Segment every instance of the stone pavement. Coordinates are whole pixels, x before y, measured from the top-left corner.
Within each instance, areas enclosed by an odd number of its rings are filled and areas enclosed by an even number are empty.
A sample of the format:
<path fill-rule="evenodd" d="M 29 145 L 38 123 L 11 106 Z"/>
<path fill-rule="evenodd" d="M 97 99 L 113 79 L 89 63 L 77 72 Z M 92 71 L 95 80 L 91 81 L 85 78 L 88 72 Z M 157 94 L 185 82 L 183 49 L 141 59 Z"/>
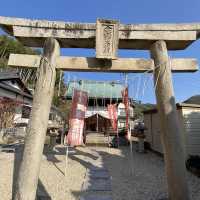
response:
<path fill-rule="evenodd" d="M 112 200 L 112 194 L 111 196 L 112 191 L 111 184 L 111 178 L 109 173 L 107 169 L 105 168 L 100 164 L 101 165 L 96 166 L 92 166 L 88 168 L 86 172 L 84 181 L 82 189 L 85 193 L 80 199 L 81 200 Z"/>

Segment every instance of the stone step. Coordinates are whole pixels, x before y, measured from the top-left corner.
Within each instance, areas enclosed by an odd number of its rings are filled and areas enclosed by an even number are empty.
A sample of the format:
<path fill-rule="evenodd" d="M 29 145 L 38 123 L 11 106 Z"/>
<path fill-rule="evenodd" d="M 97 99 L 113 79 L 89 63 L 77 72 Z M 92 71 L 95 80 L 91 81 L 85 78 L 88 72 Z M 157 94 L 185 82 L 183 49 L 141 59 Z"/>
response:
<path fill-rule="evenodd" d="M 85 196 L 80 198 L 80 200 L 112 200 L 112 196 L 110 195 L 103 195 L 99 196 L 95 195 L 85 195 Z"/>
<path fill-rule="evenodd" d="M 87 134 L 86 139 L 86 144 L 106 144 L 107 146 L 108 142 L 108 137 L 103 135 L 104 134 L 96 133 L 89 133 L 91 134 Z"/>
<path fill-rule="evenodd" d="M 93 178 L 95 179 L 87 178 L 89 179 L 85 181 L 83 186 L 83 190 L 86 191 L 111 191 L 111 183 L 110 179 L 99 179 Z"/>
<path fill-rule="evenodd" d="M 85 194 L 81 196 L 80 200 L 112 200 L 111 180 L 110 177 L 108 170 L 106 168 L 97 166 L 93 166 L 87 169 L 85 178 L 82 189 L 85 193 L 86 192 Z"/>
<path fill-rule="evenodd" d="M 83 188 L 85 191 L 111 191 L 111 183 L 110 176 L 108 170 L 104 168 L 94 167 L 87 170 L 85 179 L 84 183 Z"/>
<path fill-rule="evenodd" d="M 98 171 L 92 170 L 88 172 L 87 176 L 91 179 L 109 179 L 110 177 L 108 171 Z"/>

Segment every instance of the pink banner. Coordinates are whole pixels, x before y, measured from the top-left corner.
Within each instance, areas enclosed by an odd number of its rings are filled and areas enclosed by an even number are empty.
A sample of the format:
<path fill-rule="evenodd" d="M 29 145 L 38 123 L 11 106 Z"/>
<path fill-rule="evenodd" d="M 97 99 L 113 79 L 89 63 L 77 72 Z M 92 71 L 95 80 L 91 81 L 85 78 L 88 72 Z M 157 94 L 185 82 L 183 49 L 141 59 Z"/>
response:
<path fill-rule="evenodd" d="M 110 118 L 112 127 L 114 131 L 117 131 L 117 109 L 115 104 L 111 104 L 107 106 L 109 107 L 108 108 L 109 118 Z"/>
<path fill-rule="evenodd" d="M 85 92 L 78 90 L 74 90 L 74 95 L 73 95 L 71 111 L 70 115 L 69 126 L 69 131 L 67 137 L 67 143 L 72 146 L 82 145 L 83 143 L 83 139 L 84 121 L 85 115 L 87 108 L 87 103 L 88 97 L 87 92 Z"/>
<path fill-rule="evenodd" d="M 122 100 L 125 106 L 126 118 L 126 125 L 127 135 L 126 135 L 128 140 L 129 139 L 130 139 L 129 123 L 129 104 L 128 91 L 128 87 L 126 87 L 122 92 Z"/>

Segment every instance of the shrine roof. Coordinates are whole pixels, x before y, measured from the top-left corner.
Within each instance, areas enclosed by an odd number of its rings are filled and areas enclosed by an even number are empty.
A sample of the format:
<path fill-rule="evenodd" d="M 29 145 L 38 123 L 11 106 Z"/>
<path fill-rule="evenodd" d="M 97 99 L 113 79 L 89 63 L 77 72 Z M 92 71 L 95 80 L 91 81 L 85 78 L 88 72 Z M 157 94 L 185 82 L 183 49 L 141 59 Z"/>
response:
<path fill-rule="evenodd" d="M 13 71 L 7 71 L 5 70 L 0 72 L 0 88 L 2 88 L 8 91 L 10 91 L 19 94 L 23 96 L 25 96 L 31 99 L 32 99 L 32 95 L 28 88 L 25 85 L 21 79 L 19 73 Z"/>
<path fill-rule="evenodd" d="M 88 92 L 89 99 L 90 98 L 107 98 L 118 99 L 122 98 L 122 94 L 121 93 L 124 88 L 124 86 L 122 83 L 116 82 L 112 82 L 104 81 L 106 82 L 100 81 L 85 80 L 81 80 L 79 81 L 73 81 L 69 82 L 67 90 L 65 94 L 65 96 L 67 99 L 71 99 L 73 95 L 73 92 L 74 88 L 80 90 Z"/>

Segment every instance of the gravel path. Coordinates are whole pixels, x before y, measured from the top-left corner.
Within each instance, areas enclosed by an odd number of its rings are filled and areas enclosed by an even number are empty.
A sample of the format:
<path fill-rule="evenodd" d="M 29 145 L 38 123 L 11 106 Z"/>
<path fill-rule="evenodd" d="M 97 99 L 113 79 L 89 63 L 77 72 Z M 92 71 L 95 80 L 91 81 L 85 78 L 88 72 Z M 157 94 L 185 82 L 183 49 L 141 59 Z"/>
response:
<path fill-rule="evenodd" d="M 167 198 L 167 192 L 166 179 L 164 173 L 164 163 L 162 158 L 150 152 L 143 154 L 133 152 L 133 159 L 130 159 L 129 148 L 125 147 L 121 147 L 120 149 L 115 149 L 103 147 L 83 147 L 77 148 L 76 154 L 72 154 L 68 160 L 67 175 L 65 178 L 65 148 L 58 146 L 56 148 L 56 152 L 50 154 L 48 153 L 43 156 L 39 182 L 39 187 L 43 194 L 51 196 L 52 200 L 78 200 L 83 194 L 82 187 L 87 169 L 93 167 L 104 167 L 108 170 L 111 177 L 112 193 L 113 200 L 157 200 Z M 6 153 L 0 152 L 0 200 L 7 200 L 11 199 L 11 192 L 14 156 L 14 153 Z M 188 173 L 188 181 L 190 188 L 192 200 L 200 200 L 200 179 Z M 130 160 L 132 160 L 132 165 L 130 161 Z"/>

